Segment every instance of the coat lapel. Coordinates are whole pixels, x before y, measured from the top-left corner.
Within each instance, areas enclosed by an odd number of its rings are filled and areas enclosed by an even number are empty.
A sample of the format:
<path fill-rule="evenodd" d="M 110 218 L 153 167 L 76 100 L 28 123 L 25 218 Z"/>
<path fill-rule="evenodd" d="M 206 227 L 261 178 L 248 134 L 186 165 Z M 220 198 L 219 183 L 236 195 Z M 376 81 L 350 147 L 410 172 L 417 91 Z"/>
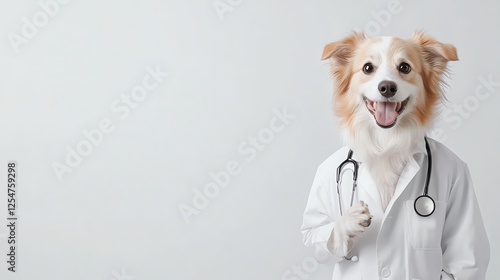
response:
<path fill-rule="evenodd" d="M 427 154 L 425 146 L 425 141 L 423 140 L 416 144 L 416 146 L 412 156 L 403 170 L 397 183 L 394 195 L 389 204 L 384 214 L 384 217 L 382 223 L 383 224 L 388 214 L 391 210 L 393 206 L 403 192 L 408 186 L 415 176 L 420 170 L 423 164 L 423 162 L 426 158 Z M 415 161 L 415 156 L 419 158 L 419 162 Z M 424 156 L 418 157 L 418 154 L 423 154 Z"/>
<path fill-rule="evenodd" d="M 406 188 L 414 177 L 418 173 L 420 169 L 420 165 L 416 161 L 412 155 L 409 160 L 403 171 L 400 176 L 396 186 L 395 192 L 384 214 L 384 217 L 382 223 L 386 220 L 385 219 L 390 212 L 395 202 Z"/>
<path fill-rule="evenodd" d="M 378 189 L 371 175 L 365 165 L 361 163 L 360 170 L 358 175 L 359 177 L 359 181 L 358 185 L 359 191 L 365 193 L 364 197 L 369 197 L 371 201 L 365 201 L 369 206 L 371 214 L 378 213 L 383 213 L 382 204 L 380 194 Z M 373 208 L 376 207 L 376 209 Z"/>

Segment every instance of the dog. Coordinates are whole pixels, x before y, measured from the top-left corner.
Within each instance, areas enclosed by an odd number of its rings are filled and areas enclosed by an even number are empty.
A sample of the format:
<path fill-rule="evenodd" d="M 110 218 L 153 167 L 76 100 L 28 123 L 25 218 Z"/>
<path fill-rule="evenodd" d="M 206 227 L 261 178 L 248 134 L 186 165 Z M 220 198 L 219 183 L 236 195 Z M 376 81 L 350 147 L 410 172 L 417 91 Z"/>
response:
<path fill-rule="evenodd" d="M 385 211 L 394 193 L 397 182 L 417 143 L 423 139 L 426 133 L 432 126 L 437 110 L 437 106 L 443 98 L 443 77 L 447 76 L 447 62 L 459 60 L 455 46 L 442 43 L 428 36 L 421 31 L 416 31 L 409 40 L 392 37 L 367 38 L 361 33 L 355 33 L 343 40 L 326 45 L 321 58 L 330 61 L 331 71 L 335 86 L 334 92 L 334 111 L 339 120 L 342 135 L 347 145 L 366 161 L 366 165 L 378 188 Z M 358 201 L 336 224 L 336 229 L 328 245 L 329 250 L 343 256 L 352 237 L 361 235 L 370 224 L 372 216 L 367 205 L 362 201 Z"/>

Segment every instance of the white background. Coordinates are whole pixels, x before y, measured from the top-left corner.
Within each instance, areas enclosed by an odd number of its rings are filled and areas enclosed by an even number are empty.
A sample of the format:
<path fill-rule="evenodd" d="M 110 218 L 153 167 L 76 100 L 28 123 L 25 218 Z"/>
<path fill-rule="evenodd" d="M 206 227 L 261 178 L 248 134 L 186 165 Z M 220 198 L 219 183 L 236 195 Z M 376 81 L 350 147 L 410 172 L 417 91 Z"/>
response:
<path fill-rule="evenodd" d="M 302 215 L 315 171 L 319 164 L 342 145 L 335 118 L 331 112 L 332 85 L 326 63 L 319 60 L 324 44 L 343 38 L 356 28 L 368 30 L 369 35 L 392 35 L 409 38 L 415 29 L 422 29 L 440 41 L 455 44 L 461 61 L 452 63 L 446 102 L 448 118 L 438 122 L 442 141 L 469 164 L 489 236 L 492 250 L 488 279 L 497 279 L 500 272 L 500 251 L 498 210 L 499 104 L 500 85 L 486 98 L 480 101 L 473 95 L 482 77 L 500 81 L 498 27 L 500 23 L 498 1 L 399 1 L 399 12 L 377 23 L 377 14 L 386 9 L 389 1 L 228 1 L 235 7 L 219 15 L 210 0 L 69 1 L 31 38 L 15 49 L 9 40 L 9 34 L 22 34 L 23 16 L 30 20 L 42 9 L 38 1 L 1 1 L 0 9 L 0 164 L 5 171 L 0 171 L 0 224 L 7 224 L 6 165 L 8 160 L 18 161 L 18 230 L 17 273 L 7 272 L 7 262 L 0 263 L 0 279 L 90 279 L 94 280 L 197 279 L 282 279 L 286 271 L 306 263 L 311 254 L 303 245 L 300 230 Z M 178 208 L 181 204 L 192 205 L 193 193 L 213 181 L 208 173 L 221 171 L 232 159 L 240 164 L 241 172 L 187 224 Z M 114 128 L 71 173 L 65 173 L 61 182 L 51 166 L 55 161 L 65 165 L 66 147 L 74 148 L 85 139 L 81 131 L 96 129 L 103 118 L 112 119 Z M 109 106 L 123 94 L 129 95 L 147 74 L 148 65 L 171 74 L 122 120 Z M 268 127 L 275 111 L 284 109 L 295 118 L 249 161 L 249 156 L 238 151 L 238 146 Z M 312 279 L 330 279 L 332 267 L 322 265 L 305 275 Z M 7 258 L 7 228 L 3 225 L 0 229 L 0 261 Z M 470 110 L 463 117 L 453 111 L 454 105 L 466 104 Z"/>

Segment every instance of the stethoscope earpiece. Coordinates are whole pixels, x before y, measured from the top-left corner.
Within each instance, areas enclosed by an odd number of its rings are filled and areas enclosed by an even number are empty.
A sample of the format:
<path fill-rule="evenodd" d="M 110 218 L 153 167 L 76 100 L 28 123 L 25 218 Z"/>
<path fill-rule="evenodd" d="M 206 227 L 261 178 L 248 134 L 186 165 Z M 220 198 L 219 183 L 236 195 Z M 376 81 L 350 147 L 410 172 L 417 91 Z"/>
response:
<path fill-rule="evenodd" d="M 342 206 L 341 204 L 340 189 L 341 178 L 343 173 L 342 170 L 345 165 L 351 163 L 353 166 L 353 186 L 350 203 L 350 206 L 352 206 L 354 197 L 355 190 L 357 185 L 357 178 L 358 174 L 359 166 L 358 162 L 356 160 L 352 159 L 353 151 L 349 150 L 347 159 L 342 162 L 338 167 L 336 171 L 336 178 L 337 190 L 338 198 L 339 202 L 340 214 L 343 215 Z"/>
<path fill-rule="evenodd" d="M 343 257 L 344 259 L 345 260 L 353 262 L 357 262 L 358 261 L 358 257 L 356 256 L 350 257 L 345 256 Z"/>

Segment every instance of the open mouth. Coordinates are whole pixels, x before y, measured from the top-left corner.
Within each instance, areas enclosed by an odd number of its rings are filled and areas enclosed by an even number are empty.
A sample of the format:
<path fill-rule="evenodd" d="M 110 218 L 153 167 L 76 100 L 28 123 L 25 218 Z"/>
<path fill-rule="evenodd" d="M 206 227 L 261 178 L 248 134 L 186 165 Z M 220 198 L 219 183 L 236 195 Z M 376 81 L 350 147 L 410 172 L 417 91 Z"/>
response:
<path fill-rule="evenodd" d="M 377 124 L 378 125 L 383 128 L 389 128 L 394 126 L 397 120 L 397 118 L 404 110 L 409 100 L 409 97 L 401 102 L 376 101 L 372 101 L 365 97 L 363 97 L 367 108 L 374 117 Z"/>

